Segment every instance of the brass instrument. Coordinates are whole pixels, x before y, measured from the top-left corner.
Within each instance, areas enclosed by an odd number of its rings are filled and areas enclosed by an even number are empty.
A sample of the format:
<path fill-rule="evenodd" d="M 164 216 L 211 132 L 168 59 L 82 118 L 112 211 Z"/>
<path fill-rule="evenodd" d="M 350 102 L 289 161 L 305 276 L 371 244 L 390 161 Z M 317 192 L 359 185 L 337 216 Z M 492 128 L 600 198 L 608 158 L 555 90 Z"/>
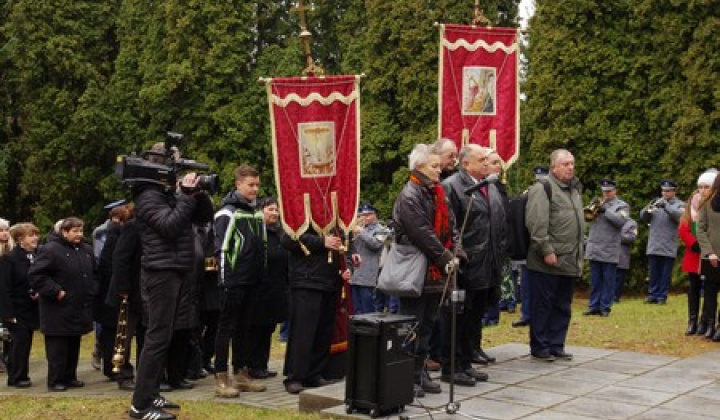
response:
<path fill-rule="evenodd" d="M 658 209 L 658 205 L 666 204 L 666 200 L 662 197 L 658 197 L 650 201 L 646 207 L 647 209 L 647 213 L 648 213 L 652 214 L 654 211 Z"/>
<path fill-rule="evenodd" d="M 583 208 L 583 214 L 585 222 L 593 222 L 597 217 L 599 211 L 602 206 L 606 203 L 606 199 L 594 198 L 591 203 Z"/>
<path fill-rule="evenodd" d="M 113 369 L 112 368 L 113 373 L 120 373 L 121 369 L 125 363 L 125 357 L 127 337 L 128 311 L 128 298 L 124 296 L 119 309 L 117 329 L 114 345 L 114 354 L 112 359 Z"/>
<path fill-rule="evenodd" d="M 214 256 L 210 256 L 205 258 L 205 264 L 204 264 L 206 273 L 207 272 L 217 272 L 219 268 L 217 262 L 216 258 Z"/>

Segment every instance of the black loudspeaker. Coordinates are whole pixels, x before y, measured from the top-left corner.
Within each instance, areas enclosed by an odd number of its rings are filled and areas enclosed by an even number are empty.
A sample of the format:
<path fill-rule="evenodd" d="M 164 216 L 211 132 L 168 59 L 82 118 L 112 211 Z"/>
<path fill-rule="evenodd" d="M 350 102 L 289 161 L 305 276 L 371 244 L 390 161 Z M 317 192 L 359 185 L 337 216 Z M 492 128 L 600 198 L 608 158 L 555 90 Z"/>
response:
<path fill-rule="evenodd" d="M 372 313 L 351 317 L 349 329 L 349 350 L 345 400 L 347 413 L 351 414 L 355 410 L 369 411 L 369 415 L 374 418 L 386 413 L 403 411 L 405 406 L 414 400 L 413 385 L 414 360 L 402 348 L 414 326 L 415 317 L 381 313 Z"/>

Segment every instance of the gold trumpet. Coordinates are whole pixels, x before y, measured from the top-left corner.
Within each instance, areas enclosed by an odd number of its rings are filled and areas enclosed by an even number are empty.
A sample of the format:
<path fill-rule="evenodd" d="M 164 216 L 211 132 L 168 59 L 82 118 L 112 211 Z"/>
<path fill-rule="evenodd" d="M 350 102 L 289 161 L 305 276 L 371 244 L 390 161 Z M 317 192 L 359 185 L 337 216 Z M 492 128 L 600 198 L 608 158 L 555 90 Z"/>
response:
<path fill-rule="evenodd" d="M 583 209 L 584 220 L 587 222 L 593 222 L 597 217 L 599 211 L 601 207 L 605 204 L 606 200 L 599 198 L 594 198 L 589 205 L 585 206 Z"/>
<path fill-rule="evenodd" d="M 121 369 L 125 363 L 125 357 L 127 337 L 128 313 L 128 298 L 124 296 L 119 309 L 117 329 L 114 345 L 114 354 L 112 359 L 113 369 L 112 368 L 113 373 L 120 373 Z"/>

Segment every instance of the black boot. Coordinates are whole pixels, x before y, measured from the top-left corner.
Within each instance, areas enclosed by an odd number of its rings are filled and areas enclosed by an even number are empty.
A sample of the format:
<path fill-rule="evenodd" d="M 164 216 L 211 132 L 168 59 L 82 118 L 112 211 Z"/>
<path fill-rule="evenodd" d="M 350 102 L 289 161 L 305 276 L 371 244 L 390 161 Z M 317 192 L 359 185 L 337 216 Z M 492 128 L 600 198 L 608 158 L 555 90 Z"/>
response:
<path fill-rule="evenodd" d="M 712 341 L 716 342 L 720 342 L 720 327 L 719 330 L 718 328 L 712 338 Z"/>
<path fill-rule="evenodd" d="M 710 340 L 711 339 L 712 339 L 715 333 L 715 328 L 712 322 L 707 324 L 707 329 L 705 333 L 705 338 Z"/>
<path fill-rule="evenodd" d="M 696 333 L 696 335 L 700 336 L 704 336 L 707 332 L 708 324 L 705 319 L 705 318 L 701 316 L 698 325 Z"/>
<path fill-rule="evenodd" d="M 688 326 L 685 335 L 688 336 L 696 334 L 698 327 L 697 320 L 697 316 L 691 316 L 688 321 Z"/>

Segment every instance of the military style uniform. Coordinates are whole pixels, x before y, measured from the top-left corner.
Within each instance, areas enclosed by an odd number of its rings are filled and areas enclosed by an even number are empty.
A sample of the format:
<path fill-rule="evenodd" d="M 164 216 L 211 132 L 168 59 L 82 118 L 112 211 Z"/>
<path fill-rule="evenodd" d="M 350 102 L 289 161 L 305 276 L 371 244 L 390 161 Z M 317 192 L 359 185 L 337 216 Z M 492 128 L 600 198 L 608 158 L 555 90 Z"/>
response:
<path fill-rule="evenodd" d="M 665 303 L 670 287 L 673 263 L 677 255 L 678 239 L 678 226 L 686 204 L 677 198 L 673 198 L 669 200 L 660 199 L 653 208 L 648 205 L 640 211 L 640 220 L 649 224 L 650 230 L 646 253 L 649 259 L 649 272 L 650 282 L 648 294 L 646 301 L 650 303 Z M 675 183 L 664 179 L 661 183 L 662 188 L 675 188 Z"/>
<path fill-rule="evenodd" d="M 617 269 L 621 252 L 621 229 L 629 218 L 630 212 L 628 204 L 616 197 L 607 200 L 600 208 L 595 219 L 590 227 L 585 256 L 590 262 L 591 290 L 588 310 L 584 315 L 600 315 L 605 316 L 609 315 L 614 299 Z M 610 191 L 615 189 L 615 181 L 603 179 L 601 185 L 604 191 Z"/>

